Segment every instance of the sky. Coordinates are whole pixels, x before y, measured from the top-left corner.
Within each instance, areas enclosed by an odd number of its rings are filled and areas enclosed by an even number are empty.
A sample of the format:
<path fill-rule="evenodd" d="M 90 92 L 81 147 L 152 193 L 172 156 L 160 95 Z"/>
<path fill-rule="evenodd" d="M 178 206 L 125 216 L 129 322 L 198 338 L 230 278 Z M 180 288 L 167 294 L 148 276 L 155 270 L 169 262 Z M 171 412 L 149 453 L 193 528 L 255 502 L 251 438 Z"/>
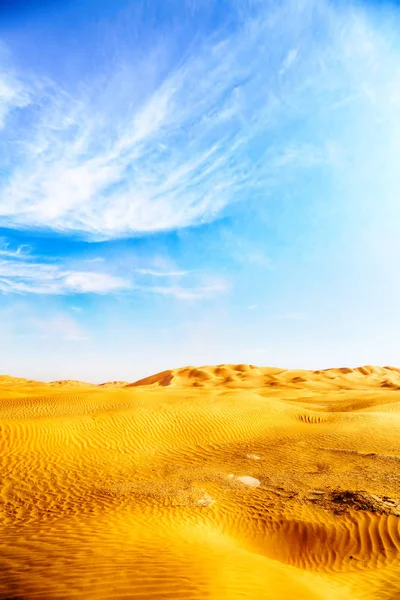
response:
<path fill-rule="evenodd" d="M 63 0 L 0 0 L 0 373 L 37 379 L 134 380 L 164 369 L 192 365 L 238 363 L 308 369 L 369 364 L 400 366 L 400 6 L 396 2 L 305 0 Z"/>

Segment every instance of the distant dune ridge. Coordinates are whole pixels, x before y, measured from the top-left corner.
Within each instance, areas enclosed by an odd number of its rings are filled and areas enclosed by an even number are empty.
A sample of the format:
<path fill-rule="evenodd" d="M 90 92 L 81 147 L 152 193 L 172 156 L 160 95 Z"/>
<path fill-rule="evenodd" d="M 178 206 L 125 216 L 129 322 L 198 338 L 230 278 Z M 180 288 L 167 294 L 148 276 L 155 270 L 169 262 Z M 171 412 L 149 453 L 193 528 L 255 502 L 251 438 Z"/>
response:
<path fill-rule="evenodd" d="M 302 384 L 333 389 L 347 385 L 357 387 L 374 387 L 378 386 L 400 388 L 400 369 L 393 367 L 381 367 L 365 366 L 352 369 L 347 367 L 313 371 L 299 370 L 289 370 L 274 368 L 257 367 L 245 364 L 225 365 L 216 366 L 190 367 L 165 371 L 140 380 L 127 386 L 157 385 L 162 386 L 174 385 L 181 386 L 218 386 L 222 385 L 230 387 L 259 387 L 271 385 L 288 386 Z"/>
<path fill-rule="evenodd" d="M 291 370 L 269 367 L 258 367 L 247 364 L 220 364 L 222 365 L 195 367 L 191 366 L 163 371 L 131 383 L 126 381 L 113 381 L 96 384 L 73 380 L 60 380 L 49 382 L 45 385 L 56 387 L 81 387 L 90 386 L 113 387 L 119 388 L 156 385 L 161 386 L 218 386 L 222 385 L 230 387 L 260 387 L 266 385 L 278 385 L 282 387 L 295 384 L 326 386 L 333 389 L 347 385 L 353 387 L 373 387 L 377 386 L 396 389 L 400 387 L 400 368 L 390 366 L 380 367 L 367 365 L 358 367 L 353 369 L 346 367 L 321 370 Z M 0 386 L 35 385 L 42 385 L 46 383 L 4 375 L 0 375 Z"/>
<path fill-rule="evenodd" d="M 0 375 L 0 600 L 15 598 L 56 600 L 70 598 L 160 599 L 267 600 L 394 600 L 400 597 L 400 368 L 367 366 L 310 371 L 226 364 L 166 370 L 133 383 L 118 381 L 95 384 L 65 380 L 46 383 Z"/>

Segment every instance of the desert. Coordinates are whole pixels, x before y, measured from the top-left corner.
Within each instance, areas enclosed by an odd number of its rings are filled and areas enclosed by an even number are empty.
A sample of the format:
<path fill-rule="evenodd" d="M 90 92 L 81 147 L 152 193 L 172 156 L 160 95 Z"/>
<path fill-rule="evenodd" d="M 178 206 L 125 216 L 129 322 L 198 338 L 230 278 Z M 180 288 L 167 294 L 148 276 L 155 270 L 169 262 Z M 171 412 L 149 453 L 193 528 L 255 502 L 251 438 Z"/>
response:
<path fill-rule="evenodd" d="M 400 600 L 400 280 L 398 276 L 400 261 L 400 1 L 389 0 L 0 0 L 0 600 Z"/>
<path fill-rule="evenodd" d="M 136 382 L 113 382 L 97 385 L 71 381 L 42 382 L 0 376 L 0 599 L 80 599 L 215 599 L 394 600 L 400 597 L 400 369 L 389 367 L 334 368 L 320 371 L 289 370 L 230 364 L 172 369 Z"/>

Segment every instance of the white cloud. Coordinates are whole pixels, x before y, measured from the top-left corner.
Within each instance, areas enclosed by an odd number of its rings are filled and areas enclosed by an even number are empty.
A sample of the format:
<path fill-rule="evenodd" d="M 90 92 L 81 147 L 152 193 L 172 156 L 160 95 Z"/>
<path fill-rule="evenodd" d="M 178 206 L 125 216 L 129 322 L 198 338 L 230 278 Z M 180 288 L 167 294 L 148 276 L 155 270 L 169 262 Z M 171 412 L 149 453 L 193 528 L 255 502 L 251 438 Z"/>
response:
<path fill-rule="evenodd" d="M 6 294 L 11 293 L 60 294 L 89 293 L 98 293 L 103 294 L 128 289 L 131 285 L 130 281 L 109 273 L 73 269 L 63 264 L 55 264 L 24 259 L 16 253 L 12 256 L 11 250 L 5 259 L 0 257 L 0 293 Z"/>
<path fill-rule="evenodd" d="M 282 75 L 292 66 L 296 59 L 298 54 L 298 50 L 295 48 L 291 48 L 293 49 L 290 49 L 282 64 L 282 68 L 279 72 L 280 75 Z"/>
<path fill-rule="evenodd" d="M 30 258 L 29 251 L 29 247 L 25 245 L 20 246 L 15 249 L 13 249 L 5 239 L 0 238 L 0 257 L 5 257 L 14 259 L 18 259 L 27 260 Z"/>
<path fill-rule="evenodd" d="M 63 283 L 67 290 L 77 293 L 107 293 L 116 291 L 122 289 L 130 288 L 129 282 L 120 277 L 104 273 L 84 272 L 74 271 L 72 272 L 65 272 L 63 275 Z"/>
<path fill-rule="evenodd" d="M 180 270 L 166 271 L 162 271 L 150 268 L 138 268 L 135 272 L 141 275 L 146 275 L 154 277 L 183 277 L 189 274 L 189 271 Z"/>
<path fill-rule="evenodd" d="M 230 288 L 229 282 L 222 278 L 217 278 L 203 278 L 202 282 L 189 283 L 185 285 L 179 285 L 151 286 L 140 286 L 140 289 L 145 292 L 166 296 L 170 296 L 180 300 L 204 300 L 211 299 L 221 294 L 228 292 Z"/>
<path fill-rule="evenodd" d="M 152 266 L 133 269 L 127 268 L 125 259 L 122 263 L 103 260 L 74 260 L 60 259 L 51 261 L 29 253 L 27 247 L 19 247 L 15 249 L 4 240 L 0 245 L 0 294 L 24 294 L 28 293 L 54 295 L 83 294 L 107 294 L 122 291 L 133 293 L 148 293 L 169 296 L 182 300 L 196 300 L 212 298 L 229 290 L 229 283 L 224 278 L 202 272 L 193 272 L 177 268 L 168 257 L 157 256 L 148 262 Z M 163 285 L 153 285 L 156 279 L 163 281 Z M 78 306 L 71 308 L 77 312 L 81 310 Z"/>
<path fill-rule="evenodd" d="M 1 190 L 0 223 L 13 226 L 48 227 L 62 231 L 79 231 L 102 238 L 113 237 L 122 233 L 160 230 L 188 225 L 213 216 L 226 202 L 225 191 L 232 183 L 227 184 L 221 174 L 216 173 L 214 163 L 218 146 L 206 139 L 192 142 L 192 149 L 184 147 L 185 137 L 182 133 L 186 120 L 195 118 L 198 126 L 201 116 L 196 102 L 191 112 L 182 108 L 179 97 L 190 84 L 188 71 L 182 70 L 172 74 L 151 96 L 142 99 L 142 107 L 128 114 L 123 122 L 116 114 L 107 115 L 107 107 L 93 97 L 78 100 L 53 85 L 43 92 L 50 97 L 50 102 L 46 102 L 38 123 L 25 133 L 8 181 L 4 182 Z M 116 94 L 120 82 L 115 78 Z M 43 99 L 37 98 L 37 106 Z"/>
<path fill-rule="evenodd" d="M 0 131 L 4 126 L 7 118 L 14 109 L 26 107 L 29 103 L 29 94 L 21 82 L 14 78 L 13 73 L 0 73 Z"/>
<path fill-rule="evenodd" d="M 138 61 L 115 66 L 104 65 L 104 75 L 68 91 L 47 78 L 28 85 L 26 73 L 7 73 L 0 81 L 0 144 L 17 135 L 19 144 L 9 146 L 3 169 L 7 174 L 0 183 L 0 226 L 52 229 L 100 239 L 185 227 L 213 220 L 227 205 L 256 195 L 263 202 L 280 183 L 283 169 L 315 168 L 331 163 L 330 148 L 336 147 L 336 156 L 348 151 L 346 127 L 355 107 L 363 122 L 370 123 L 372 102 L 379 113 L 398 110 L 400 87 L 390 68 L 398 62 L 398 55 L 375 29 L 371 20 L 359 10 L 334 9 L 328 1 L 288 0 L 268 14 L 260 13 L 236 32 L 219 39 L 207 40 L 182 62 L 170 66 L 167 76 L 160 71 L 158 53 L 147 59 L 146 68 L 153 75 L 143 82 L 144 66 Z M 347 111 L 339 129 L 328 117 L 332 110 Z M 16 107 L 22 115 L 20 121 L 9 117 Z M 327 141 L 327 131 L 338 143 Z M 314 34 L 317 28 L 323 33 L 318 40 Z M 302 129 L 291 126 L 302 123 Z"/>
<path fill-rule="evenodd" d="M 78 313 L 79 313 L 83 312 L 83 308 L 78 306 L 73 305 L 69 307 L 71 308 L 70 309 L 75 312 Z"/>

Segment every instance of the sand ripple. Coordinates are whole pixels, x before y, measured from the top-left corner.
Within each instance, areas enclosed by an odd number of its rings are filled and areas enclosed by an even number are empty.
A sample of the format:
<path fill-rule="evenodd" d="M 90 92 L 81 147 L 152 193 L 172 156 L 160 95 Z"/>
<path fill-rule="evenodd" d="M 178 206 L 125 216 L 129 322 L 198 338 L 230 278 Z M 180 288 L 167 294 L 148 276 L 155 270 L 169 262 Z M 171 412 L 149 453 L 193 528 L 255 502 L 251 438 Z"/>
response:
<path fill-rule="evenodd" d="M 248 364 L 169 370 L 136 383 L 112 382 L 98 386 L 62 380 L 48 384 L 0 376 L 0 599 L 55 600 L 71 598 L 100 599 L 208 599 L 393 600 L 400 597 L 400 371 L 391 367 L 344 368 L 310 372 L 260 368 Z"/>

